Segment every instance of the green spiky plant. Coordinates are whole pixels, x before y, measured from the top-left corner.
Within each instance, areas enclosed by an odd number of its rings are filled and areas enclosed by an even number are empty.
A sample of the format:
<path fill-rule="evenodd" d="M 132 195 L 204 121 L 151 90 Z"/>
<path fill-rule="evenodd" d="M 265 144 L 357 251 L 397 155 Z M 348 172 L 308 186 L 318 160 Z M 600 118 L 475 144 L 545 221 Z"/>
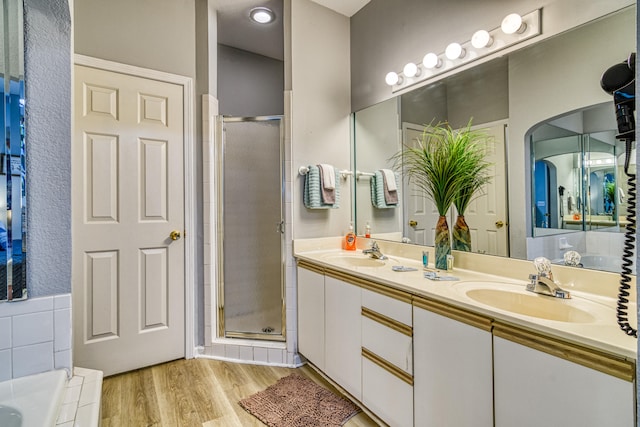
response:
<path fill-rule="evenodd" d="M 487 137 L 481 132 L 471 130 L 471 120 L 466 127 L 457 131 L 453 130 L 448 123 L 443 122 L 426 126 L 420 139 L 415 146 L 407 145 L 392 157 L 395 169 L 402 169 L 410 181 L 424 192 L 426 196 L 434 202 L 440 216 L 436 228 L 435 246 L 436 250 L 436 268 L 446 269 L 446 257 L 450 254 L 451 248 L 448 225 L 445 216 L 451 205 L 458 199 L 462 200 L 466 207 L 477 189 L 486 181 L 482 173 L 488 166 L 478 168 L 478 156 L 481 152 L 484 159 L 484 149 L 481 143 Z M 478 180 L 482 182 L 478 187 L 471 184 Z M 476 176 L 480 172 L 480 177 Z"/>
<path fill-rule="evenodd" d="M 604 184 L 604 191 L 605 199 L 608 199 L 612 205 L 613 206 L 612 211 L 612 215 L 614 219 L 616 214 L 615 195 L 616 187 L 614 182 L 606 181 Z"/>

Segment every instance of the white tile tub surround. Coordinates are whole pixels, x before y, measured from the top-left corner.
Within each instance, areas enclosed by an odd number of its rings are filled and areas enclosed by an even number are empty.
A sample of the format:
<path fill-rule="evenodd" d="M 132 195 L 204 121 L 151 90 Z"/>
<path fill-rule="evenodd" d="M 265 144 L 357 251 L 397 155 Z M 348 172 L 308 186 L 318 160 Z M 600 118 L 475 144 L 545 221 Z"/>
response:
<path fill-rule="evenodd" d="M 22 426 L 29 427 L 52 426 L 55 422 L 64 394 L 65 385 L 67 381 L 67 372 L 63 370 L 56 370 L 0 382 L 0 405 L 13 408 L 22 415 Z M 0 419 L 0 425 L 7 425 L 9 421 Z"/>
<path fill-rule="evenodd" d="M 38 298 L 34 298 L 23 301 L 0 303 L 0 381 L 12 379 L 58 369 L 65 369 L 70 373 L 72 366 L 71 325 L 71 294 L 66 294 Z"/>
<path fill-rule="evenodd" d="M 297 351 L 297 326 L 295 267 L 292 245 L 293 228 L 291 195 L 293 190 L 293 181 L 297 173 L 292 166 L 291 121 L 291 91 L 285 91 L 284 110 L 284 164 L 285 186 L 284 208 L 286 261 L 285 278 L 286 322 L 286 343 L 233 339 L 215 338 L 217 329 L 216 320 L 216 276 L 216 206 L 215 185 L 209 185 L 215 182 L 215 117 L 218 113 L 218 100 L 210 95 L 203 95 L 202 100 L 203 122 L 203 165 L 204 213 L 204 258 L 205 326 L 204 347 L 195 348 L 195 357 L 212 358 L 235 362 L 294 367 L 302 364 Z"/>
<path fill-rule="evenodd" d="M 67 383 L 63 400 L 57 417 L 56 427 L 72 427 L 76 426 L 89 427 L 94 427 L 99 425 L 100 418 L 101 396 L 103 377 L 103 373 L 100 371 L 76 367 L 72 379 Z"/>

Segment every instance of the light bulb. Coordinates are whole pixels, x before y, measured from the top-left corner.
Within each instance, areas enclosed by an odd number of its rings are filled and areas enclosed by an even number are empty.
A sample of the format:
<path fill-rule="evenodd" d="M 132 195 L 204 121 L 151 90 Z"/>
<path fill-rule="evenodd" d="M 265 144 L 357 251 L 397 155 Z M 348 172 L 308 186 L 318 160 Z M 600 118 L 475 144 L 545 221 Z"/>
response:
<path fill-rule="evenodd" d="M 419 69 L 415 63 L 410 62 L 405 65 L 403 69 L 403 73 L 405 76 L 410 78 L 419 75 Z"/>
<path fill-rule="evenodd" d="M 428 53 L 424 56 L 423 60 L 423 64 L 425 68 L 430 69 L 434 68 L 438 68 L 440 67 L 442 63 L 438 56 L 434 53 Z"/>
<path fill-rule="evenodd" d="M 399 84 L 400 80 L 400 78 L 398 74 L 394 72 L 390 72 L 386 75 L 385 79 L 386 83 L 390 86 L 394 85 Z"/>
<path fill-rule="evenodd" d="M 265 24 L 269 23 L 273 21 L 275 17 L 273 11 L 265 7 L 255 7 L 250 12 L 250 18 L 254 21 L 261 24 Z"/>
<path fill-rule="evenodd" d="M 447 46 L 447 47 L 445 51 L 445 54 L 448 59 L 453 60 L 464 57 L 465 52 L 461 45 L 457 43 L 452 43 Z"/>
<path fill-rule="evenodd" d="M 501 26 L 502 31 L 506 34 L 520 33 L 524 32 L 526 28 L 526 24 L 522 22 L 522 18 L 519 14 L 513 13 L 506 16 L 503 20 Z"/>
<path fill-rule="evenodd" d="M 485 30 L 477 30 L 473 35 L 471 41 L 472 46 L 477 49 L 488 47 L 492 44 L 493 40 L 490 34 Z"/>

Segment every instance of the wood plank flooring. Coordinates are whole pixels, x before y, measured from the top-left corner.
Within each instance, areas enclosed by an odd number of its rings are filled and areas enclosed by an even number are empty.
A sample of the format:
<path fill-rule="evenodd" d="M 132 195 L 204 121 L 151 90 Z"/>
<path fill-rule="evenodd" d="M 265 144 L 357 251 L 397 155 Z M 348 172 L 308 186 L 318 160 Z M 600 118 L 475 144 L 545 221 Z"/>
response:
<path fill-rule="evenodd" d="M 265 425 L 248 413 L 237 404 L 239 400 L 264 389 L 281 378 L 295 372 L 308 377 L 338 394 L 341 394 L 311 368 L 306 366 L 297 369 L 238 364 L 205 359 L 184 359 L 105 378 L 103 382 L 103 386 L 101 422 L 103 427 L 136 427 L 140 426 L 185 427 L 214 427 L 261 426 Z M 378 426 L 375 422 L 364 413 L 360 413 L 344 425 L 348 427 Z"/>

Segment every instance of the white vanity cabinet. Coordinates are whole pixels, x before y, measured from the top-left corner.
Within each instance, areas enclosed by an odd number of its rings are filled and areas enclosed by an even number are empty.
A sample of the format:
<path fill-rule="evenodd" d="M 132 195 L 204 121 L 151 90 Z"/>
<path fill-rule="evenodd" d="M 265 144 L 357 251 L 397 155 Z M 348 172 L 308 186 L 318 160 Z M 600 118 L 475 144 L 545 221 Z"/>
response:
<path fill-rule="evenodd" d="M 300 264 L 297 269 L 298 335 L 298 351 L 321 370 L 325 371 L 325 278 L 323 270 L 308 264 Z"/>
<path fill-rule="evenodd" d="M 413 426 L 413 338 L 411 297 L 408 293 L 377 288 L 371 285 L 362 288 L 362 403 L 390 426 Z"/>
<path fill-rule="evenodd" d="M 361 320 L 360 316 L 361 304 L 361 288 L 338 278 L 327 272 L 325 279 L 325 373 L 340 385 L 356 399 L 361 400 L 361 390 L 362 384 L 360 355 L 361 349 Z"/>
<path fill-rule="evenodd" d="M 519 427 L 555 426 L 562 427 L 631 427 L 636 425 L 634 420 L 635 390 L 633 379 L 634 364 L 626 361 L 550 339 L 532 332 L 519 330 L 497 324 L 494 328 L 495 427 Z"/>
<path fill-rule="evenodd" d="M 414 324 L 414 388 L 415 426 L 482 427 L 493 427 L 493 397 L 491 320 L 438 302 L 414 296 L 413 320 Z"/>

